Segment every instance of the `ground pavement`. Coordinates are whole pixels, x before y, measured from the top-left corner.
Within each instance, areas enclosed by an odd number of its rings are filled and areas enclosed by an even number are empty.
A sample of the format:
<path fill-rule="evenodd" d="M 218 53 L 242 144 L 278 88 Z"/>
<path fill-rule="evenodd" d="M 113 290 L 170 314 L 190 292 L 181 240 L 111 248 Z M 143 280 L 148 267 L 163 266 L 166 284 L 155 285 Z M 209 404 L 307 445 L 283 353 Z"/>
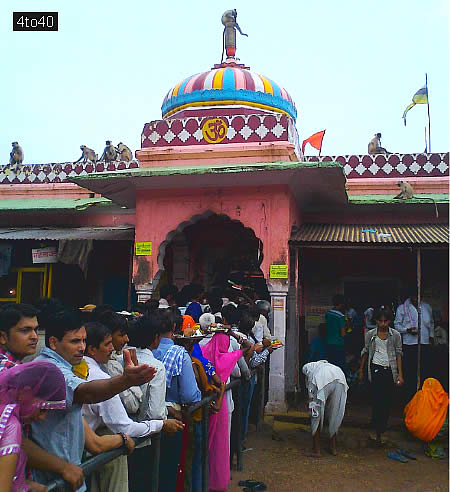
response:
<path fill-rule="evenodd" d="M 311 447 L 311 438 L 308 425 L 301 423 L 303 419 L 301 414 L 292 419 L 295 423 L 275 420 L 271 417 L 267 417 L 258 432 L 252 431 L 246 444 L 248 448 L 254 448 L 243 453 L 244 472 L 232 471 L 232 481 L 228 492 L 236 492 L 243 489 L 237 485 L 239 480 L 256 479 L 265 482 L 268 491 L 281 492 L 313 491 L 318 492 L 404 491 L 415 492 L 449 491 L 449 473 L 448 460 L 433 460 L 423 455 L 420 442 L 409 437 L 405 431 L 398 428 L 387 433 L 390 445 L 381 449 L 373 447 L 367 437 L 367 429 L 350 425 L 341 428 L 338 445 L 339 456 L 333 457 L 326 452 L 327 439 L 322 440 L 323 456 L 319 459 L 306 457 Z M 388 459 L 386 455 L 391 450 L 400 446 L 412 450 L 417 457 L 417 461 L 410 461 L 405 464 Z"/>

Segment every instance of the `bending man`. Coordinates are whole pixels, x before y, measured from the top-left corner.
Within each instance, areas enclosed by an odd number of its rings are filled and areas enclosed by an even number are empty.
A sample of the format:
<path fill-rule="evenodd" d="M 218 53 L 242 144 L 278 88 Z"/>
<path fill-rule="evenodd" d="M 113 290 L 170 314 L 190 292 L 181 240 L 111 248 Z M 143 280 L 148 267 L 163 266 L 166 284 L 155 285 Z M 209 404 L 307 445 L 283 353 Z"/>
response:
<path fill-rule="evenodd" d="M 309 406 L 311 417 L 311 426 L 313 438 L 313 457 L 320 457 L 320 432 L 323 427 L 324 418 L 326 413 L 329 428 L 330 444 L 330 453 L 335 456 L 337 454 L 336 443 L 336 435 L 344 417 L 347 395 L 348 386 L 343 371 L 338 367 L 325 361 L 313 362 L 304 365 L 303 372 L 306 377 L 306 385 L 308 390 L 309 400 Z"/>

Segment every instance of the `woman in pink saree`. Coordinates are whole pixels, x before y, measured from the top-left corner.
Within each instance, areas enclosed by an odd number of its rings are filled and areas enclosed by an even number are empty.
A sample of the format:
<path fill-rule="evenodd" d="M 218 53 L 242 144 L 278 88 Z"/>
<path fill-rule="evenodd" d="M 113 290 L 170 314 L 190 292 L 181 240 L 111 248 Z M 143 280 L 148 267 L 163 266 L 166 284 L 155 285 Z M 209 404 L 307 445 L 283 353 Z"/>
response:
<path fill-rule="evenodd" d="M 22 435 L 22 425 L 45 418 L 47 409 L 65 409 L 66 386 L 64 377 L 61 372 L 54 364 L 44 361 L 36 361 L 18 365 L 0 373 L 0 471 L 1 481 L 0 490 L 10 492 L 22 492 L 30 490 L 30 485 L 35 490 L 39 490 L 39 485 L 26 480 L 25 473 L 27 458 L 21 447 Z"/>
<path fill-rule="evenodd" d="M 213 491 L 227 491 L 230 481 L 229 421 L 227 403 L 224 397 L 220 410 L 216 413 L 210 415 L 209 422 L 209 488 Z M 212 338 L 210 342 L 201 347 L 203 356 L 211 362 L 215 366 L 215 370 L 221 381 L 226 382 L 230 376 L 233 369 L 237 362 L 243 354 L 243 350 L 237 350 L 233 352 L 228 352 L 230 342 L 228 336 L 222 333 L 217 333 Z"/>

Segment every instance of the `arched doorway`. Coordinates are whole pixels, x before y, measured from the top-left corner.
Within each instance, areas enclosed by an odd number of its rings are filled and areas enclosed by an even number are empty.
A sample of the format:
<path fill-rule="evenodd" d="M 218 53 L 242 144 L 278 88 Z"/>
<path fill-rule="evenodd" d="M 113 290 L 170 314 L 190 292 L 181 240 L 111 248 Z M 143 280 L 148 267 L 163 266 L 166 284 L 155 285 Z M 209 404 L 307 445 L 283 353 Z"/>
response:
<path fill-rule="evenodd" d="M 250 287 L 266 299 L 268 293 L 264 275 L 260 268 L 263 258 L 263 244 L 251 228 L 247 228 L 239 221 L 230 219 L 227 215 L 223 215 L 207 212 L 182 224 L 174 231 L 168 235 L 167 240 L 162 243 L 158 260 L 158 265 L 164 272 L 160 277 L 161 281 L 175 284 L 180 289 L 185 285 L 191 282 L 200 283 L 207 289 L 215 288 L 226 289 L 229 285 L 228 280 Z"/>

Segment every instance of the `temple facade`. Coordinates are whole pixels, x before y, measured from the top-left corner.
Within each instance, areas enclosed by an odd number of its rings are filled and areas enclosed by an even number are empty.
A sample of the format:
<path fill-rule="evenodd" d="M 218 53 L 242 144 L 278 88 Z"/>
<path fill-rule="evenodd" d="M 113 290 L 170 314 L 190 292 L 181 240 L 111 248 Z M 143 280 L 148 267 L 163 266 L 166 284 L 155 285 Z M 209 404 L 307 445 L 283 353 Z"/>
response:
<path fill-rule="evenodd" d="M 51 294 L 75 305 L 110 303 L 120 310 L 158 294 L 159 286 L 170 281 L 180 287 L 194 280 L 208 287 L 226 281 L 231 271 L 239 271 L 271 299 L 273 334 L 286 345 L 271 355 L 268 408 L 281 411 L 300 391 L 300 372 L 306 345 L 314 337 L 334 294 L 343 292 L 358 309 L 389 300 L 400 300 L 403 289 L 416 282 L 417 255 L 421 257 L 423 294 L 443 320 L 448 320 L 448 153 L 394 154 L 304 157 L 299 144 L 296 107 L 288 92 L 272 79 L 253 72 L 232 55 L 208 71 L 187 77 L 172 87 L 162 101 L 162 117 L 144 124 L 136 159 L 129 162 L 108 162 L 26 164 L 15 170 L 0 165 L 0 249 L 3 259 L 0 280 L 0 302 L 28 302 Z M 396 199 L 398 180 L 408 181 L 414 188 L 414 197 L 406 200 Z"/>

